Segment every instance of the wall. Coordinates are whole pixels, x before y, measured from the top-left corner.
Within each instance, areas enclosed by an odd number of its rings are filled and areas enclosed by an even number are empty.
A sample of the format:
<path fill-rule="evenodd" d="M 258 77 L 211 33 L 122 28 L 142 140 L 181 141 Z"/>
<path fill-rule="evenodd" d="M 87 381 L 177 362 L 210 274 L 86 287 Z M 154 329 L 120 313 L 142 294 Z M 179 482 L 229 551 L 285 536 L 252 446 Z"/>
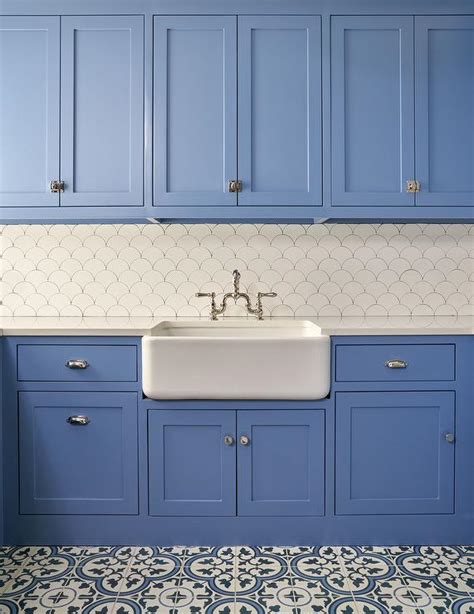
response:
<path fill-rule="evenodd" d="M 276 316 L 356 315 L 467 314 L 472 312 L 474 269 L 474 225 L 456 224 L 408 224 L 246 225 L 131 225 L 32 225 L 0 227 L 1 315 L 32 316 L 78 315 L 91 316 L 193 316 L 208 313 L 208 300 L 194 298 L 195 291 L 231 290 L 231 271 L 238 267 L 242 273 L 241 286 L 253 295 L 259 290 L 278 292 L 278 298 L 266 300 L 267 311 Z M 242 307 L 231 306 L 230 315 L 244 315 Z"/>

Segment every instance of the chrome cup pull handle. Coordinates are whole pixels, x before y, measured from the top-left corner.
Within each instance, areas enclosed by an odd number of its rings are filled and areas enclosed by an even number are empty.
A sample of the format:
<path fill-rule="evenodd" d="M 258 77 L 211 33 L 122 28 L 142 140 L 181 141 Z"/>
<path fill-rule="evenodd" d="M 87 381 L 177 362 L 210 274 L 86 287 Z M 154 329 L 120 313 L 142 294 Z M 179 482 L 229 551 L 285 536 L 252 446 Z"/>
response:
<path fill-rule="evenodd" d="M 68 423 L 72 425 L 83 426 L 87 426 L 90 422 L 90 421 L 89 417 L 82 415 L 72 415 L 74 416 L 69 416 L 66 421 Z"/>
<path fill-rule="evenodd" d="M 86 369 L 89 365 L 89 364 L 86 360 L 82 359 L 69 359 L 65 364 L 65 366 L 71 369 Z"/>
<path fill-rule="evenodd" d="M 385 365 L 387 368 L 394 369 L 399 369 L 406 368 L 408 363 L 405 360 L 401 359 L 393 359 L 385 361 Z"/>

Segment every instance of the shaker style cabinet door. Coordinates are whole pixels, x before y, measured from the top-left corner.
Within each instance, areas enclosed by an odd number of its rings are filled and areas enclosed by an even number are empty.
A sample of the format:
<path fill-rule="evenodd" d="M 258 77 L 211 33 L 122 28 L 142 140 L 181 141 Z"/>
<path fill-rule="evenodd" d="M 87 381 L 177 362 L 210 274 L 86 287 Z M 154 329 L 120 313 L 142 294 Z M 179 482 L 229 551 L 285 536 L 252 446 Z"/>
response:
<path fill-rule="evenodd" d="M 455 453 L 454 430 L 454 392 L 336 392 L 336 514 L 431 514 L 454 513 L 454 465 Z"/>
<path fill-rule="evenodd" d="M 242 187 L 238 197 L 239 205 L 322 205 L 321 76 L 321 19 L 316 16 L 241 16 L 238 22 L 238 108 L 239 142 L 238 169 Z"/>
<path fill-rule="evenodd" d="M 136 393 L 102 392 L 19 392 L 20 513 L 25 514 L 138 514 L 137 397 Z"/>
<path fill-rule="evenodd" d="M 66 16 L 61 19 L 61 178 L 64 182 L 64 190 L 61 194 L 61 206 L 141 206 L 144 201 L 144 113 L 143 109 L 144 69 L 144 18 L 140 16 Z"/>
<path fill-rule="evenodd" d="M 229 190 L 228 182 L 237 179 L 237 145 L 236 141 L 237 121 L 237 97 L 236 16 L 178 16 L 154 18 L 154 205 L 180 205 L 184 206 L 237 205 L 237 193 Z"/>
<path fill-rule="evenodd" d="M 406 181 L 414 179 L 413 45 L 413 18 L 402 16 L 336 16 L 331 19 L 331 200 L 332 206 L 413 206 L 415 194 L 407 191 Z"/>
<path fill-rule="evenodd" d="M 236 463 L 235 428 L 235 412 L 226 410 L 218 411 L 148 410 L 149 514 L 155 516 L 235 516 L 236 510 L 235 500 L 236 496 L 235 471 Z"/>
<path fill-rule="evenodd" d="M 260 411 L 238 411 L 238 516 L 311 516 L 324 515 L 325 465 L 325 412 L 321 410 L 264 410 Z"/>
<path fill-rule="evenodd" d="M 417 178 L 420 182 L 420 191 L 417 195 L 417 206 L 474 206 L 474 16 L 415 16 L 415 60 L 416 164 Z"/>
<path fill-rule="evenodd" d="M 0 205 L 6 207 L 53 207 L 59 205 L 59 195 L 50 191 L 49 181 L 59 179 L 59 84 L 60 70 L 59 17 L 31 16 L 1 16 L 0 24 Z"/>

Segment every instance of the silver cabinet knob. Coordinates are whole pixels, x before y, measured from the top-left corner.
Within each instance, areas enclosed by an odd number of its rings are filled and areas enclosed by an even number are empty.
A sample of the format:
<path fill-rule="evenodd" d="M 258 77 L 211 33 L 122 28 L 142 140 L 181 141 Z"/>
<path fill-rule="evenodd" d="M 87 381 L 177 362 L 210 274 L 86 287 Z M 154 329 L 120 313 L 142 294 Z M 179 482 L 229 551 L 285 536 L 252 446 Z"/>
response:
<path fill-rule="evenodd" d="M 58 180 L 51 180 L 49 184 L 50 192 L 53 193 L 57 193 L 64 192 L 64 181 Z"/>
<path fill-rule="evenodd" d="M 230 435 L 225 435 L 224 438 L 224 442 L 226 446 L 232 446 L 234 443 L 234 437 Z"/>
<path fill-rule="evenodd" d="M 229 180 L 228 183 L 228 191 L 232 193 L 239 192 L 243 191 L 242 190 L 242 182 L 239 180 Z"/>
<path fill-rule="evenodd" d="M 70 424 L 73 425 L 84 426 L 90 423 L 90 419 L 86 416 L 82 415 L 72 415 L 74 416 L 69 416 L 66 421 Z"/>
<path fill-rule="evenodd" d="M 396 369 L 406 368 L 408 363 L 404 360 L 402 359 L 391 359 L 386 361 L 385 360 L 385 365 L 387 368 Z"/>
<path fill-rule="evenodd" d="M 89 365 L 89 364 L 86 360 L 82 359 L 69 359 L 65 364 L 65 366 L 71 369 L 86 369 Z"/>
<path fill-rule="evenodd" d="M 454 443 L 455 441 L 455 436 L 453 433 L 447 432 L 449 433 L 445 433 L 444 438 L 446 442 L 450 443 Z"/>
<path fill-rule="evenodd" d="M 246 446 L 248 446 L 250 443 L 250 438 L 246 435 L 241 435 L 239 440 L 241 445 Z"/>

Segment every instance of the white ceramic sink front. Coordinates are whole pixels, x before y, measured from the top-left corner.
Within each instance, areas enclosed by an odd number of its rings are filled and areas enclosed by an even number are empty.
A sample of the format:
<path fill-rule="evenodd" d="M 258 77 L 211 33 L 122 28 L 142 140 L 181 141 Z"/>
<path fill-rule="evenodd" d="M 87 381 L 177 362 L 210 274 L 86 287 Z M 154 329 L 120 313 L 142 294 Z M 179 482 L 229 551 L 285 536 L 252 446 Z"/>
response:
<path fill-rule="evenodd" d="M 143 391 L 149 399 L 319 399 L 327 396 L 330 386 L 330 338 L 322 334 L 319 327 L 308 321 L 245 321 L 163 322 L 154 328 L 151 335 L 142 337 L 142 379 Z"/>

